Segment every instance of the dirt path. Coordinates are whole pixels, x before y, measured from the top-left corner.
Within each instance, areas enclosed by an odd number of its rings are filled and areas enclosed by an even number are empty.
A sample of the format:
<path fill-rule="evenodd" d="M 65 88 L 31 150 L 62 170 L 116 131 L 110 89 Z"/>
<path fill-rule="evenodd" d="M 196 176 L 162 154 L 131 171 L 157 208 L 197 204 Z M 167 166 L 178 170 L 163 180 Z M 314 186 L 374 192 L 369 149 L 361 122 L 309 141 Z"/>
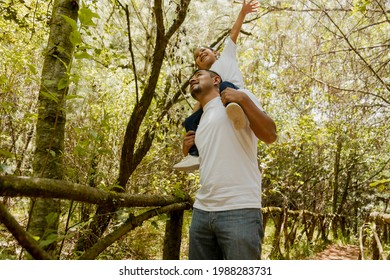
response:
<path fill-rule="evenodd" d="M 321 252 L 316 254 L 312 259 L 317 260 L 358 260 L 360 251 L 358 246 L 352 245 L 329 245 L 325 250 Z"/>

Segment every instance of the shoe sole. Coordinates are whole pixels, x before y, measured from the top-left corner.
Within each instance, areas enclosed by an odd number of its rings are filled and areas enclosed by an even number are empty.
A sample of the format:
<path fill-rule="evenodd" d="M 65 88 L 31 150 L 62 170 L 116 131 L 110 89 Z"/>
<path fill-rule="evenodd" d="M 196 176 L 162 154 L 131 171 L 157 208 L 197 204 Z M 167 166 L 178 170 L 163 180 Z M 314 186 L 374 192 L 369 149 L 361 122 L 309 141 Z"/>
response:
<path fill-rule="evenodd" d="M 232 122 L 235 129 L 238 130 L 245 128 L 247 125 L 247 118 L 241 106 L 236 103 L 229 103 L 226 108 L 226 112 L 228 116 L 228 117 L 231 121 Z"/>
<path fill-rule="evenodd" d="M 173 168 L 179 171 L 193 171 L 199 169 L 199 165 L 195 165 L 193 166 L 180 167 L 176 167 L 174 166 Z"/>

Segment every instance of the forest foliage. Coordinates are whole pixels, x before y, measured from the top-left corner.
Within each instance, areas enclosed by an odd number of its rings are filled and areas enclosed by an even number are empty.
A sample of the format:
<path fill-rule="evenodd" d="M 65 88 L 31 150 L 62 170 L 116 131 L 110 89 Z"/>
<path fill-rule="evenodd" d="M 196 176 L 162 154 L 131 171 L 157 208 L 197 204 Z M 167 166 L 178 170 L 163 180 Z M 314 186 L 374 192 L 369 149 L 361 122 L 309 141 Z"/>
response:
<path fill-rule="evenodd" d="M 344 0 L 336 1 L 314 0 L 307 1 L 293 0 L 284 1 L 264 0 L 258 13 L 247 18 L 238 41 L 238 56 L 246 87 L 257 96 L 262 106 L 277 124 L 278 141 L 270 146 L 259 142 L 258 160 L 263 179 L 263 206 L 279 207 L 316 213 L 345 215 L 350 222 L 351 234 L 356 234 L 371 212 L 388 212 L 390 201 L 390 63 L 390 2 L 385 0 Z M 71 42 L 75 49 L 65 77 L 56 85 L 59 90 L 67 88 L 63 110 L 66 114 L 64 149 L 62 156 L 65 181 L 108 191 L 115 190 L 130 195 L 164 195 L 182 198 L 194 196 L 198 187 L 198 173 L 183 173 L 172 170 L 172 166 L 182 158 L 181 143 L 184 132 L 182 121 L 191 113 L 194 103 L 188 91 L 188 78 L 194 70 L 192 51 L 198 45 L 208 45 L 221 48 L 241 6 L 240 1 L 226 0 L 149 0 L 84 0 L 79 3 L 78 22 L 64 15 L 64 20 L 72 27 Z M 0 0 L 0 175 L 8 175 L 32 177 L 42 70 L 47 47 L 53 1 L 21 0 Z M 95 206 L 67 202 L 62 204 L 60 220 L 63 228 L 69 214 L 71 227 L 81 231 L 88 227 L 95 214 Z M 27 224 L 28 204 L 25 199 L 3 197 L 3 201 L 23 224 Z M 139 213 L 139 208 L 120 208 L 109 222 L 112 227 L 120 226 L 129 214 Z M 131 240 L 133 258 L 157 258 L 136 252 L 136 242 Z M 152 229 L 168 217 L 161 215 L 150 223 Z M 156 238 L 151 228 L 142 233 L 143 238 Z M 58 103 L 56 96 L 44 92 L 46 98 Z M 75 233 L 69 240 L 80 237 Z"/>

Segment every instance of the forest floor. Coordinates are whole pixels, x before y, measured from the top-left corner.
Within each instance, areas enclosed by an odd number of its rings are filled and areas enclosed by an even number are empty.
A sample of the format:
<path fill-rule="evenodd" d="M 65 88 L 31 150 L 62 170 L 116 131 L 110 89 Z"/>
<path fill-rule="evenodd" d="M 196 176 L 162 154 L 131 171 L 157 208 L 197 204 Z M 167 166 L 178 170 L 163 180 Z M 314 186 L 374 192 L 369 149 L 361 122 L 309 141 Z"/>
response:
<path fill-rule="evenodd" d="M 333 244 L 328 246 L 325 250 L 316 254 L 311 258 L 309 259 L 318 260 L 358 260 L 359 258 L 360 251 L 358 246 L 354 245 L 339 245 Z"/>

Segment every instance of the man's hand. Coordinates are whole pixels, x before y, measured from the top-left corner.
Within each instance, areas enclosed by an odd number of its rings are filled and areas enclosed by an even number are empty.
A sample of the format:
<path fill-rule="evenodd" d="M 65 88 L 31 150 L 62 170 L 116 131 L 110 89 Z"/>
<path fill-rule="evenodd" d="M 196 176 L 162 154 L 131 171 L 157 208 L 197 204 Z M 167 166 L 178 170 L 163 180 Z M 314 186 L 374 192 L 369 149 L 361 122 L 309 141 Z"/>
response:
<path fill-rule="evenodd" d="M 245 98 L 249 98 L 246 94 L 238 90 L 236 90 L 234 89 L 229 87 L 222 91 L 221 95 L 221 99 L 222 103 L 226 106 L 228 103 L 233 102 L 237 103 L 240 105 Z"/>
<path fill-rule="evenodd" d="M 276 126 L 273 120 L 259 108 L 256 105 L 247 94 L 241 91 L 230 88 L 226 88 L 221 94 L 221 100 L 224 105 L 230 102 L 234 102 L 240 105 L 244 111 L 250 123 L 250 127 L 258 139 L 268 144 L 272 143 L 277 140 Z"/>

